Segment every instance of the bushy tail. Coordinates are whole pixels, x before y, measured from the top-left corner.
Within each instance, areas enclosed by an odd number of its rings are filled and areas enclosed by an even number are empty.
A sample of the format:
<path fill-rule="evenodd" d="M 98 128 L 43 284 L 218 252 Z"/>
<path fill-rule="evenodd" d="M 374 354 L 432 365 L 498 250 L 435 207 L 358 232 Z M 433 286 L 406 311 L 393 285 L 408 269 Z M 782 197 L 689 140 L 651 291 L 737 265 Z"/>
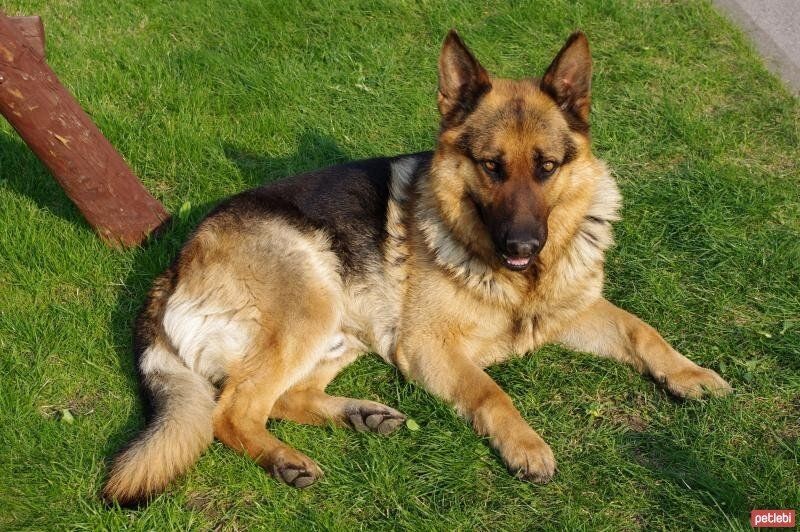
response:
<path fill-rule="evenodd" d="M 114 458 L 103 492 L 103 498 L 110 503 L 116 502 L 124 506 L 135 505 L 145 501 L 155 494 L 164 490 L 171 480 L 181 474 L 198 459 L 200 455 L 210 444 L 213 438 L 212 418 L 215 401 L 214 389 L 208 381 L 185 366 L 171 350 L 157 339 L 151 346 L 145 349 L 139 362 L 142 384 L 150 396 L 154 414 L 144 430 Z"/>

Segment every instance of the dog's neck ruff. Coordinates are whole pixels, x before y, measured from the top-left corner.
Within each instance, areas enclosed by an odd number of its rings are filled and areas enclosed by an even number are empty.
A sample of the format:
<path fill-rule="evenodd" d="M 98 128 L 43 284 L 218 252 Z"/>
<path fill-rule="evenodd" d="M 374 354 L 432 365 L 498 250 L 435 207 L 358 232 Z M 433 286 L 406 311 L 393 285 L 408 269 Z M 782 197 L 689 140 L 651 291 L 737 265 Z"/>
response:
<path fill-rule="evenodd" d="M 417 224 L 423 236 L 426 245 L 437 265 L 444 269 L 447 273 L 461 284 L 489 299 L 503 303 L 513 303 L 515 292 L 512 286 L 506 286 L 508 281 L 484 260 L 471 252 L 463 242 L 456 238 L 444 220 L 431 188 L 430 177 L 418 181 L 419 192 L 414 215 Z"/>
<path fill-rule="evenodd" d="M 424 176 L 417 181 L 419 193 L 414 216 L 428 249 L 437 264 L 456 280 L 484 298 L 505 306 L 515 306 L 521 304 L 525 291 L 519 288 L 530 282 L 535 282 L 535 277 L 494 267 L 468 249 L 466 245 L 457 239 L 444 220 L 432 192 L 429 176 Z M 567 278 L 582 277 L 582 271 L 594 271 L 604 262 L 604 252 L 614 243 L 611 222 L 618 220 L 621 196 L 615 182 L 608 172 L 604 164 L 599 163 L 600 175 L 593 177 L 595 187 L 583 216 L 577 218 L 572 226 L 561 230 L 562 235 L 552 230 L 548 240 L 551 250 L 546 243 L 541 256 L 547 257 L 538 273 L 538 278 L 555 275 Z M 563 242 L 554 253 L 550 252 L 559 240 Z"/>

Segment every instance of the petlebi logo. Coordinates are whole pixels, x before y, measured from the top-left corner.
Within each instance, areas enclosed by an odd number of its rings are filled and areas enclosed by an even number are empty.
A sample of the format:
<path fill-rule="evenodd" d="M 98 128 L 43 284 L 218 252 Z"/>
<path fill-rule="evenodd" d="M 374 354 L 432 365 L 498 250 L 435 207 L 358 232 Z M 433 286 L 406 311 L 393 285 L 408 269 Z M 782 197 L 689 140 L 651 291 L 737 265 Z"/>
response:
<path fill-rule="evenodd" d="M 774 528 L 789 528 L 795 526 L 795 510 L 783 509 L 785 510 L 752 510 L 750 520 L 752 527 L 757 528 L 767 527 Z"/>

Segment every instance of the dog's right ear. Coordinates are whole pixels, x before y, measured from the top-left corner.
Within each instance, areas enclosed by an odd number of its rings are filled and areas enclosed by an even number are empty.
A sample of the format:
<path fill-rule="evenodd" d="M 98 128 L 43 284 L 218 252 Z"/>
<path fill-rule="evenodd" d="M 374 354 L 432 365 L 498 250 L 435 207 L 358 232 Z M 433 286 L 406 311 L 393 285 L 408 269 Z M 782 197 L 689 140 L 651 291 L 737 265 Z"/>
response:
<path fill-rule="evenodd" d="M 491 87 L 491 82 L 487 72 L 474 57 L 454 29 L 451 29 L 444 41 L 439 60 L 439 72 L 438 107 L 442 117 L 442 123 L 446 126 L 455 126 L 462 122 L 474 109 L 482 95 L 486 93 Z"/>

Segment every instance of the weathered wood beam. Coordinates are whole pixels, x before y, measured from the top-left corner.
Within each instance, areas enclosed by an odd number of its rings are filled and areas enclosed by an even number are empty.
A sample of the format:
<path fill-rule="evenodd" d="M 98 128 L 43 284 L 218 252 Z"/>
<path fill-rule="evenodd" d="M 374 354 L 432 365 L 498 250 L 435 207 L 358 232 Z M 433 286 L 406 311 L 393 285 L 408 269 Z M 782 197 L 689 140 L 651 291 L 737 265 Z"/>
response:
<path fill-rule="evenodd" d="M 112 246 L 136 246 L 169 217 L 165 209 L 143 186 L 120 155 L 102 134 L 72 95 L 65 89 L 44 59 L 43 32 L 39 17 L 10 18 L 0 11 L 0 113 L 8 120 L 24 141 L 49 170 L 100 237 Z"/>
<path fill-rule="evenodd" d="M 11 24 L 24 36 L 26 44 L 32 48 L 39 56 L 45 57 L 45 41 L 43 24 L 39 16 L 26 16 L 24 17 L 8 17 Z"/>

